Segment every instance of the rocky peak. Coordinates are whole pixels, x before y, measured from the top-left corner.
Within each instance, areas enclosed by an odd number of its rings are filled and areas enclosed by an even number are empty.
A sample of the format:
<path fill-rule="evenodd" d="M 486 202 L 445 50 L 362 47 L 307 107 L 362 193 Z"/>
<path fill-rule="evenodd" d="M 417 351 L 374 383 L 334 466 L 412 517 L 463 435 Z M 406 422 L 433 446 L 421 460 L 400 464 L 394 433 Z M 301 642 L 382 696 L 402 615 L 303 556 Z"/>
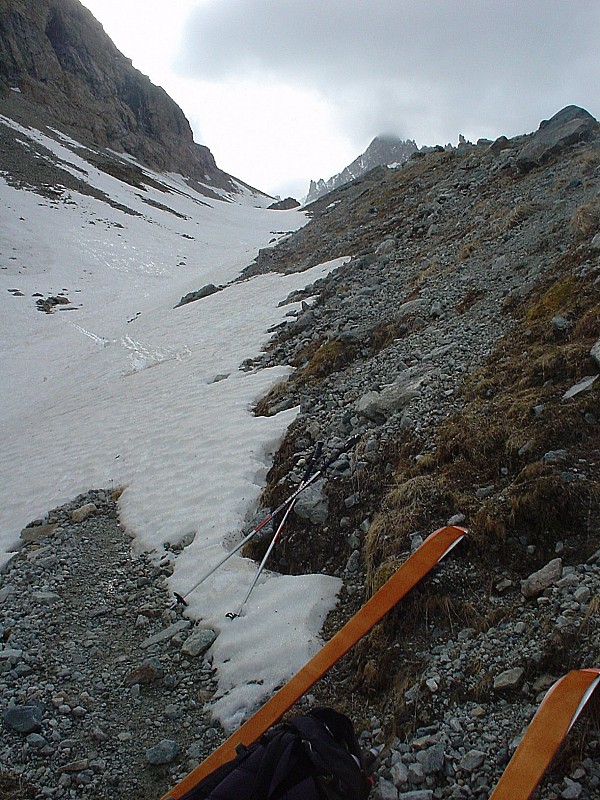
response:
<path fill-rule="evenodd" d="M 0 100 L 10 99 L 10 89 L 18 89 L 24 101 L 32 101 L 58 124 L 70 128 L 78 139 L 132 155 L 147 166 L 158 170 L 179 172 L 197 181 L 235 191 L 236 187 L 230 176 L 219 170 L 209 149 L 194 142 L 190 125 L 181 109 L 165 92 L 132 66 L 132 62 L 120 52 L 91 13 L 76 0 L 3 0 L 0 10 Z"/>
<path fill-rule="evenodd" d="M 359 177 L 378 166 L 388 166 L 394 164 L 401 164 L 408 160 L 413 153 L 419 149 L 413 140 L 403 140 L 393 135 L 381 135 L 374 138 L 365 151 L 339 173 L 326 180 L 311 181 L 305 203 L 310 203 L 322 196 Z"/>

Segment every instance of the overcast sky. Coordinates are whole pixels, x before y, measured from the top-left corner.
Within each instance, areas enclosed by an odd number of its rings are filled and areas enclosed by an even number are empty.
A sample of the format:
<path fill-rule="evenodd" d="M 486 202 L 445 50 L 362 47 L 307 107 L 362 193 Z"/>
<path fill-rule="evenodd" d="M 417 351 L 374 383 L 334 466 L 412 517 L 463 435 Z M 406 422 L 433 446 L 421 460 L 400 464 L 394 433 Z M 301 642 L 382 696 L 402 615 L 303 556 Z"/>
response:
<path fill-rule="evenodd" d="M 600 0 L 82 0 L 104 27 L 119 49 L 178 102 L 190 121 L 197 141 L 208 145 L 222 169 L 271 194 L 304 196 L 311 178 L 326 178 L 342 170 L 380 133 L 394 133 L 426 145 L 456 143 L 460 132 L 471 140 L 529 132 L 565 105 L 578 104 L 600 117 Z"/>

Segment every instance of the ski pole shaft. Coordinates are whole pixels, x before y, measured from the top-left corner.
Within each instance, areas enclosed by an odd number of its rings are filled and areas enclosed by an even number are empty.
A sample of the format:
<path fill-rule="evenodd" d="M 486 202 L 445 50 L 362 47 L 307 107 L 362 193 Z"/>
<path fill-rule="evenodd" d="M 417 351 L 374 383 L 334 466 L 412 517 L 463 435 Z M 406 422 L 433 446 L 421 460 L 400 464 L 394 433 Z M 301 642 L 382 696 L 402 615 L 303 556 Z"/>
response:
<path fill-rule="evenodd" d="M 241 616 L 242 611 L 252 592 L 277 541 L 285 525 L 286 521 L 294 506 L 296 499 L 295 497 L 288 505 L 284 515 L 258 568 L 257 572 L 239 609 L 237 613 L 229 612 L 226 616 L 231 619 Z M 322 442 L 318 442 L 315 452 L 307 464 L 303 478 L 300 485 L 305 489 L 308 484 L 314 462 L 319 460 L 322 450 Z"/>
<path fill-rule="evenodd" d="M 294 505 L 292 502 L 288 507 L 259 566 L 255 576 L 241 604 L 237 613 L 228 612 L 227 617 L 233 619 L 241 616 L 243 610 L 253 590 L 276 543 L 279 537 L 287 519 Z"/>
<path fill-rule="evenodd" d="M 191 594 L 220 567 L 233 556 L 265 526 L 287 507 L 291 506 L 295 501 L 299 494 L 303 491 L 322 474 L 322 470 L 318 470 L 311 475 L 312 467 L 314 463 L 321 455 L 323 444 L 322 442 L 318 442 L 314 453 L 307 465 L 303 479 L 299 485 L 276 509 L 265 516 L 266 517 L 230 551 L 223 557 L 211 568 L 184 594 L 174 593 L 176 599 L 176 603 L 187 606 L 186 598 Z"/>

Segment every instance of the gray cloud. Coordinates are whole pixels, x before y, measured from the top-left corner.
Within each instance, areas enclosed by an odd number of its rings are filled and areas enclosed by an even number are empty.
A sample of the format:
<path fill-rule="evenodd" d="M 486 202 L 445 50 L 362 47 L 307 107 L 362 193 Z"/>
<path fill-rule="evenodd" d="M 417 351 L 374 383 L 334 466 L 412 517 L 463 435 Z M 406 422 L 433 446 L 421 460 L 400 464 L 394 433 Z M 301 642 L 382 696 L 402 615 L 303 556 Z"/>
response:
<path fill-rule="evenodd" d="M 180 72 L 216 82 L 242 76 L 316 89 L 333 105 L 341 123 L 358 139 L 390 130 L 426 143 L 455 141 L 459 131 L 471 136 L 521 133 L 535 128 L 541 119 L 569 103 L 581 104 L 596 116 L 600 111 L 600 60 L 597 56 L 600 27 L 600 3 L 593 0 L 338 0 L 218 0 L 198 7 L 190 18 L 177 62 Z"/>

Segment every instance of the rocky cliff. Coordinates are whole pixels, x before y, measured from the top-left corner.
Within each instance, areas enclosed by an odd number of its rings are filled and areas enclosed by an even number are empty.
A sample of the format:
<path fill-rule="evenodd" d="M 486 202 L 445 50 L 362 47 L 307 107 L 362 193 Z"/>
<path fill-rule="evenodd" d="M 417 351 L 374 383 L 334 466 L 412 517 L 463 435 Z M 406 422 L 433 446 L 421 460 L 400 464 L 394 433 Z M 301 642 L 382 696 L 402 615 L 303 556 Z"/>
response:
<path fill-rule="evenodd" d="M 200 182 L 235 191 L 236 187 L 230 176 L 218 168 L 209 149 L 194 142 L 190 126 L 182 111 L 166 92 L 133 67 L 131 62 L 118 50 L 91 13 L 76 0 L 3 0 L 0 9 L 0 101 L 16 101 L 11 90 L 18 90 L 23 98 L 45 111 L 55 123 L 68 127 L 78 139 L 131 155 L 147 166 L 162 171 L 178 172 Z"/>
<path fill-rule="evenodd" d="M 311 181 L 305 203 L 310 203 L 330 192 L 359 177 L 378 166 L 398 165 L 404 163 L 418 149 L 416 143 L 411 140 L 404 140 L 394 136 L 379 136 L 374 138 L 366 150 L 341 172 L 325 180 Z"/>

